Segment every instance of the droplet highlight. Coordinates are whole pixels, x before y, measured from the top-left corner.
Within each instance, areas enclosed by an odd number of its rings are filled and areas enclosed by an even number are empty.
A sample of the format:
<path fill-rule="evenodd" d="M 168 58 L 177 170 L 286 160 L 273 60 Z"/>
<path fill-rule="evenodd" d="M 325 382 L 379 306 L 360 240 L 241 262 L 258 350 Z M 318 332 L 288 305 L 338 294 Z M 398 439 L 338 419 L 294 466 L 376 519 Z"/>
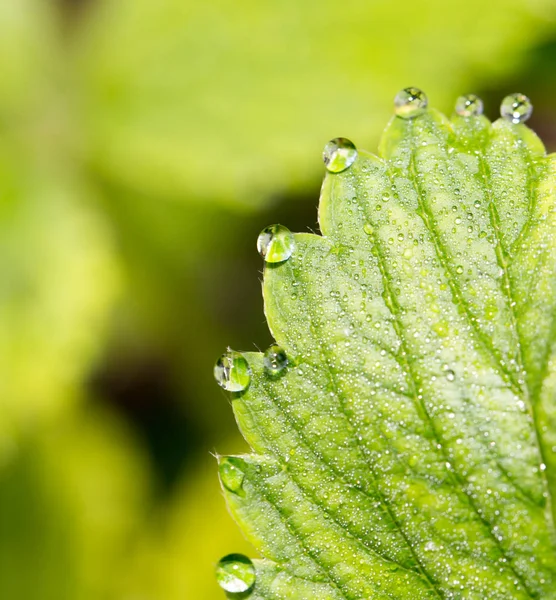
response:
<path fill-rule="evenodd" d="M 224 488 L 233 493 L 239 495 L 243 495 L 243 484 L 245 477 L 246 464 L 244 460 L 238 457 L 221 457 L 219 465 L 219 471 L 220 479 Z"/>
<path fill-rule="evenodd" d="M 221 588 L 230 593 L 245 593 L 251 591 L 254 587 L 256 579 L 255 567 L 249 558 L 241 554 L 231 554 L 222 558 L 218 563 L 216 569 L 216 579 Z"/>
<path fill-rule="evenodd" d="M 519 93 L 506 96 L 502 101 L 500 111 L 503 118 L 515 124 L 526 122 L 531 117 L 533 110 L 533 106 L 529 98 L 523 94 Z"/>
<path fill-rule="evenodd" d="M 464 117 L 479 116 L 483 114 L 484 106 L 483 101 L 476 94 L 468 94 L 459 97 L 456 102 L 455 107 L 455 112 L 459 115 Z"/>
<path fill-rule="evenodd" d="M 294 247 L 294 239 L 293 235 L 287 227 L 278 224 L 267 227 L 260 232 L 257 241 L 257 248 L 259 253 L 267 263 L 278 263 L 289 259 L 293 253 Z"/>
<path fill-rule="evenodd" d="M 358 155 L 358 152 L 355 145 L 348 138 L 339 137 L 328 142 L 325 146 L 323 152 L 323 160 L 327 170 L 332 173 L 339 173 L 349 168 L 355 161 Z"/>
<path fill-rule="evenodd" d="M 270 375 L 275 376 L 282 374 L 288 365 L 288 358 L 284 350 L 279 345 L 272 345 L 265 351 L 263 360 L 264 368 Z"/>
<path fill-rule="evenodd" d="M 428 101 L 426 94 L 418 88 L 414 87 L 409 87 L 399 91 L 394 100 L 395 109 L 395 113 L 399 116 L 407 119 L 415 117 L 423 113 L 427 109 Z"/>
<path fill-rule="evenodd" d="M 251 378 L 251 369 L 246 359 L 241 353 L 228 349 L 228 351 L 219 358 L 214 367 L 214 376 L 218 384 L 226 390 L 233 392 L 239 392 L 245 390 L 249 385 Z"/>

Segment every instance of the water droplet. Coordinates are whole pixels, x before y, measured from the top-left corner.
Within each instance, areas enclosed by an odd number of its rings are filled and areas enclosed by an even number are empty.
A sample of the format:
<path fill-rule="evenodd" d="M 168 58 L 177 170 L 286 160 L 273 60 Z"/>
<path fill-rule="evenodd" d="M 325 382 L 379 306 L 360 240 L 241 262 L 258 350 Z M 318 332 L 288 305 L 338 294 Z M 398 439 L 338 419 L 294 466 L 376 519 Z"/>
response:
<path fill-rule="evenodd" d="M 395 111 L 398 116 L 405 118 L 412 118 L 424 112 L 428 104 L 428 100 L 424 92 L 415 87 L 409 87 L 399 91 L 394 100 Z"/>
<path fill-rule="evenodd" d="M 349 139 L 340 137 L 328 142 L 325 146 L 323 152 L 323 161 L 328 171 L 334 173 L 339 173 L 349 168 L 354 162 L 358 155 L 356 147 Z"/>
<path fill-rule="evenodd" d="M 483 114 L 483 107 L 484 109 L 483 101 L 476 94 L 468 94 L 459 97 L 456 102 L 455 110 L 458 115 L 465 117 L 478 116 Z"/>
<path fill-rule="evenodd" d="M 464 267 L 462 265 L 458 265 L 456 268 L 456 273 L 459 274 L 463 274 L 464 272 Z"/>
<path fill-rule="evenodd" d="M 284 226 L 276 224 L 269 226 L 262 230 L 257 239 L 257 247 L 258 251 L 265 261 L 269 263 L 277 263 L 285 261 L 291 257 L 294 247 L 294 238 L 292 233 Z"/>
<path fill-rule="evenodd" d="M 372 224 L 368 222 L 366 222 L 363 227 L 365 233 L 370 236 L 373 235 L 374 231 L 374 228 Z"/>
<path fill-rule="evenodd" d="M 502 117 L 515 124 L 522 123 L 529 119 L 533 110 L 533 106 L 529 98 L 523 94 L 517 93 L 506 96 L 502 101 L 500 110 Z"/>
<path fill-rule="evenodd" d="M 445 376 L 447 380 L 451 382 L 455 381 L 455 374 L 453 370 L 449 369 L 445 371 Z"/>
<path fill-rule="evenodd" d="M 251 377 L 251 370 L 247 361 L 241 353 L 229 350 L 219 358 L 214 367 L 214 377 L 219 385 L 228 391 L 237 392 L 245 390 L 249 385 Z"/>
<path fill-rule="evenodd" d="M 222 558 L 219 562 L 216 568 L 216 579 L 221 588 L 230 593 L 243 593 L 248 592 L 254 588 L 256 576 L 255 568 L 251 560 L 247 557 L 241 554 L 231 554 Z"/>
<path fill-rule="evenodd" d="M 285 352 L 279 345 L 272 345 L 265 351 L 263 360 L 264 366 L 268 373 L 275 376 L 283 373 L 287 366 L 289 361 Z"/>
<path fill-rule="evenodd" d="M 221 457 L 219 465 L 219 473 L 222 484 L 227 490 L 238 495 L 242 495 L 243 489 L 243 483 L 245 475 L 246 464 L 244 460 L 238 457 Z"/>

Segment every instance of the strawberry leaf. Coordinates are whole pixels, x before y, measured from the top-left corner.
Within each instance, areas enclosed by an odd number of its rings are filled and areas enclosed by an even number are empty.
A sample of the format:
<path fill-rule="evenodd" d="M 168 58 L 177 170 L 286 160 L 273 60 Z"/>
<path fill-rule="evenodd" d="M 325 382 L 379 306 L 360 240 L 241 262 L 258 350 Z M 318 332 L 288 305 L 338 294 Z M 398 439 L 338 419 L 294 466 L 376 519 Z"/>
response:
<path fill-rule="evenodd" d="M 233 393 L 233 408 L 240 427 L 255 453 L 240 457 L 220 457 L 220 475 L 231 512 L 265 560 L 255 562 L 257 578 L 250 597 L 269 599 L 506 599 L 556 598 L 556 551 L 553 498 L 556 493 L 556 361 L 554 357 L 556 285 L 556 156 L 546 156 L 542 142 L 521 122 L 527 115 L 509 114 L 492 124 L 480 114 L 457 115 L 450 121 L 432 109 L 393 118 L 381 140 L 379 158 L 361 150 L 353 164 L 340 173 L 326 174 L 318 210 L 322 235 L 295 234 L 292 258 L 266 267 L 264 279 L 265 308 L 270 330 L 290 361 L 281 373 L 270 372 L 261 353 L 244 353 L 252 374 L 247 390 Z"/>

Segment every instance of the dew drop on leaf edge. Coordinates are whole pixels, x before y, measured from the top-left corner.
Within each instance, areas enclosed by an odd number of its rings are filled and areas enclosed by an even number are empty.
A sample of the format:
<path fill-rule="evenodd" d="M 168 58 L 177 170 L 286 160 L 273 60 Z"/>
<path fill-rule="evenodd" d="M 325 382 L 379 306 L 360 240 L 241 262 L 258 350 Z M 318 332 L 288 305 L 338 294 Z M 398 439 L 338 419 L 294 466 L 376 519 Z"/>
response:
<path fill-rule="evenodd" d="M 240 457 L 222 457 L 220 460 L 219 469 L 219 473 L 222 484 L 227 490 L 235 494 L 242 495 L 243 489 L 243 483 L 245 476 L 244 467 L 245 469 L 245 462 Z"/>
<path fill-rule="evenodd" d="M 251 591 L 255 584 L 256 577 L 255 568 L 251 560 L 247 557 L 241 554 L 230 554 L 219 560 L 216 569 L 216 579 L 221 588 L 227 592 L 233 594 L 242 594 Z"/>
<path fill-rule="evenodd" d="M 455 112 L 459 115 L 464 117 L 479 116 L 483 114 L 484 107 L 483 102 L 476 94 L 468 94 L 459 97 L 456 102 L 455 107 Z"/>
<path fill-rule="evenodd" d="M 294 238 L 289 229 L 282 225 L 276 224 L 264 228 L 259 235 L 257 241 L 257 248 L 259 253 L 267 263 L 277 263 L 282 262 L 290 258 L 294 249 Z"/>
<path fill-rule="evenodd" d="M 508 95 L 504 98 L 501 104 L 500 111 L 503 118 L 515 124 L 522 123 L 528 120 L 532 114 L 533 110 L 533 106 L 529 98 L 523 94 L 518 93 Z"/>
<path fill-rule="evenodd" d="M 249 385 L 251 378 L 251 370 L 247 361 L 241 353 L 229 349 L 217 361 L 214 368 L 214 376 L 218 384 L 226 390 L 232 392 L 239 392 L 245 390 Z"/>
<path fill-rule="evenodd" d="M 339 173 L 349 168 L 355 161 L 358 155 L 356 147 L 349 139 L 341 137 L 333 139 L 326 144 L 323 150 L 323 161 L 328 171 L 332 173 Z"/>
<path fill-rule="evenodd" d="M 423 113 L 427 109 L 428 101 L 426 94 L 418 88 L 414 87 L 403 88 L 396 96 L 394 100 L 395 112 L 397 116 L 408 119 L 415 117 Z"/>
<path fill-rule="evenodd" d="M 276 376 L 284 372 L 289 362 L 285 352 L 279 345 L 271 345 L 265 352 L 263 361 L 265 369 L 271 376 Z"/>

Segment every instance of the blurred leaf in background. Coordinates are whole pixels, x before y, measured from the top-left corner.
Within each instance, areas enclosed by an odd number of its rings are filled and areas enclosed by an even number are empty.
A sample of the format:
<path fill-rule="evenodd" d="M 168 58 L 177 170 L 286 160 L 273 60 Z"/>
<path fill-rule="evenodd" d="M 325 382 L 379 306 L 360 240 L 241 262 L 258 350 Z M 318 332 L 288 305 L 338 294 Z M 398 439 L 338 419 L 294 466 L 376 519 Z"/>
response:
<path fill-rule="evenodd" d="M 62 105 L 55 89 L 56 47 L 51 16 L 40 5 L 27 1 L 0 4 L 0 67 L 4 81 L 0 89 L 0 121 L 2 128 L 0 140 L 0 328 L 0 465 L 19 431 L 36 428 L 47 418 L 54 418 L 62 407 L 68 404 L 90 367 L 103 339 L 102 332 L 108 309 L 115 297 L 117 267 L 104 217 L 92 206 L 90 184 L 81 177 L 66 154 Z"/>
<path fill-rule="evenodd" d="M 298 231 L 314 226 L 322 166 L 320 154 L 324 141 L 345 134 L 363 146 L 374 147 L 397 89 L 414 83 L 425 89 L 438 107 L 447 111 L 459 93 L 486 89 L 496 98 L 500 87 L 549 78 L 552 62 L 544 58 L 556 37 L 556 8 L 550 0 L 470 2 L 458 7 L 439 0 L 416 2 L 285 2 L 196 3 L 179 0 L 6 0 L 0 6 L 0 266 L 0 596 L 25 600 L 58 598 L 157 599 L 222 597 L 210 574 L 222 551 L 247 550 L 225 511 L 209 450 L 240 452 L 244 446 L 233 434 L 232 412 L 212 380 L 212 363 L 228 340 L 240 350 L 269 343 L 260 299 L 255 238 L 262 227 L 279 219 Z M 538 98 L 549 113 L 550 101 Z"/>
<path fill-rule="evenodd" d="M 352 0 L 346 2 L 250 1 L 239 5 L 229 0 L 200 3 L 177 1 L 124 0 L 117 2 L 103 0 L 78 44 L 81 50 L 76 65 L 81 81 L 81 98 L 91 163 L 110 179 L 151 195 L 177 195 L 187 202 L 216 202 L 253 206 L 276 194 L 291 194 L 314 184 L 321 146 L 337 129 L 349 137 L 376 140 L 385 117 L 389 117 L 393 92 L 416 81 L 437 104 L 451 109 L 455 93 L 499 77 L 515 69 L 531 44 L 549 36 L 556 14 L 550 0 L 489 2 L 470 0 L 457 11 L 445 1 L 400 2 Z"/>
<path fill-rule="evenodd" d="M 146 517 L 148 494 L 148 471 L 129 431 L 109 413 L 90 408 L 67 412 L 54 426 L 49 424 L 32 436 L 23 440 L 16 458 L 0 472 L 0 587 L 2 598 L 33 600 L 96 600 L 114 597 L 114 588 L 124 566 L 124 559 L 134 546 Z"/>

